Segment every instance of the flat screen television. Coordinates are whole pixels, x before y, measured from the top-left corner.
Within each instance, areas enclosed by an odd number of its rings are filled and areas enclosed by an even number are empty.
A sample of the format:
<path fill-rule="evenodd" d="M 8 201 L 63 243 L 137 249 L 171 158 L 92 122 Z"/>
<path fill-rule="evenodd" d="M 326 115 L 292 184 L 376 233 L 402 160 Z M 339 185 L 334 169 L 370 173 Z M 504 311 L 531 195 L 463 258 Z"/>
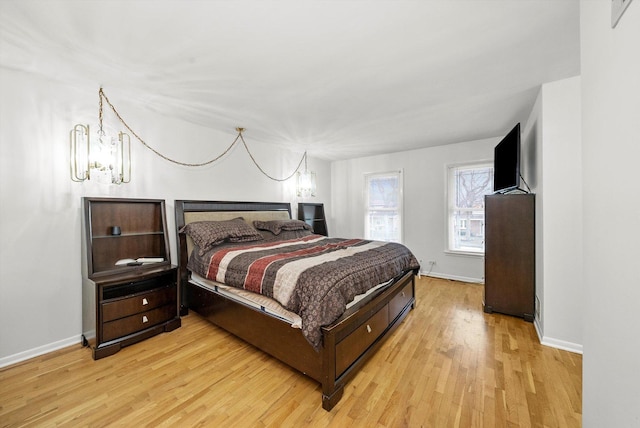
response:
<path fill-rule="evenodd" d="M 504 193 L 520 187 L 520 156 L 521 146 L 520 123 L 518 123 L 501 141 L 494 149 L 494 193 Z"/>

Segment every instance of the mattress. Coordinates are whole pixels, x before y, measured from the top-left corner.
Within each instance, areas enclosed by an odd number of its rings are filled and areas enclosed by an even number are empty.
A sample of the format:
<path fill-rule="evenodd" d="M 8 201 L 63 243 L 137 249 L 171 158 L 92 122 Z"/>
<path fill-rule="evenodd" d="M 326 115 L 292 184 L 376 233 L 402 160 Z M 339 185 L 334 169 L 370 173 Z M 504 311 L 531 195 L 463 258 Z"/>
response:
<path fill-rule="evenodd" d="M 302 320 L 299 315 L 284 308 L 275 300 L 259 294 L 235 287 L 230 286 L 214 281 L 209 280 L 197 274 L 192 272 L 190 280 L 191 283 L 207 290 L 213 291 L 230 299 L 258 310 L 280 319 L 288 323 L 294 328 L 302 329 Z M 350 302 L 346 306 L 345 311 L 378 290 L 390 284 L 392 280 L 380 284 L 370 289 L 365 293 L 358 295 Z"/>

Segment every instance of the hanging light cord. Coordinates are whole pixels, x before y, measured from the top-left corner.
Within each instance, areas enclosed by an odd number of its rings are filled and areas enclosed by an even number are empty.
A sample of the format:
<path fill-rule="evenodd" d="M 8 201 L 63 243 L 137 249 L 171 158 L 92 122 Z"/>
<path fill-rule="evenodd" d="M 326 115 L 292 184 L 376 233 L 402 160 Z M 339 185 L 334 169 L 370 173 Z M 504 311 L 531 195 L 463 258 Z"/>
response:
<path fill-rule="evenodd" d="M 103 119 L 103 101 L 104 99 L 118 119 L 135 138 L 144 146 L 160 157 L 172 163 L 183 166 L 192 167 L 200 167 L 208 165 L 215 162 L 225 156 L 236 144 L 240 140 L 251 159 L 260 172 L 270 179 L 276 181 L 282 182 L 290 179 L 296 174 L 304 161 L 306 167 L 307 153 L 305 151 L 300 161 L 295 169 L 290 175 L 285 178 L 276 178 L 267 173 L 258 163 L 249 149 L 247 144 L 244 139 L 242 133 L 245 128 L 236 128 L 238 134 L 229 147 L 218 156 L 210 160 L 199 163 L 188 163 L 179 161 L 171 158 L 159 152 L 148 144 L 126 123 L 104 92 L 102 87 L 99 88 L 99 122 L 100 130 L 102 133 Z"/>

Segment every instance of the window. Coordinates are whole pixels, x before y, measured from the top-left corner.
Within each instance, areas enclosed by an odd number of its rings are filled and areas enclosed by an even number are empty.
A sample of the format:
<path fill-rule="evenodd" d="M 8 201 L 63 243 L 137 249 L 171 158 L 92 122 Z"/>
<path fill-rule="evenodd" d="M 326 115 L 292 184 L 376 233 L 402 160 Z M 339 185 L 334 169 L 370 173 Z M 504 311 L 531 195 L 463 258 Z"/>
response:
<path fill-rule="evenodd" d="M 448 182 L 448 234 L 448 251 L 465 254 L 484 254 L 484 196 L 493 192 L 493 168 L 491 163 L 480 163 L 461 165 L 452 165 L 447 168 Z"/>
<path fill-rule="evenodd" d="M 395 171 L 391 172 L 369 174 L 365 175 L 365 238 L 367 239 L 391 242 L 402 242 L 402 171 Z"/>

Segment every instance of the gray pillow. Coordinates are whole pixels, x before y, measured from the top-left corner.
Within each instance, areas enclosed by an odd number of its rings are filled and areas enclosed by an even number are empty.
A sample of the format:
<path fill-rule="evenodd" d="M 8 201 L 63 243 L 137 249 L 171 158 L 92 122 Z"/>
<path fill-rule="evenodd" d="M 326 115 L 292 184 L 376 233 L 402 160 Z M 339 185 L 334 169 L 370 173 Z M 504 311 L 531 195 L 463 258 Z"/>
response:
<path fill-rule="evenodd" d="M 181 228 L 180 233 L 185 233 L 190 236 L 199 250 L 200 255 L 202 255 L 215 246 L 225 242 L 249 242 L 261 240 L 263 239 L 261 234 L 244 221 L 242 216 L 231 220 L 217 221 L 201 221 L 190 223 Z"/>
<path fill-rule="evenodd" d="M 306 223 L 300 220 L 291 219 L 287 220 L 281 220 L 259 221 L 254 221 L 253 223 L 255 228 L 259 230 L 264 230 L 269 231 L 275 235 L 279 235 L 283 231 L 292 231 L 307 230 L 312 231 L 312 227 Z"/>

